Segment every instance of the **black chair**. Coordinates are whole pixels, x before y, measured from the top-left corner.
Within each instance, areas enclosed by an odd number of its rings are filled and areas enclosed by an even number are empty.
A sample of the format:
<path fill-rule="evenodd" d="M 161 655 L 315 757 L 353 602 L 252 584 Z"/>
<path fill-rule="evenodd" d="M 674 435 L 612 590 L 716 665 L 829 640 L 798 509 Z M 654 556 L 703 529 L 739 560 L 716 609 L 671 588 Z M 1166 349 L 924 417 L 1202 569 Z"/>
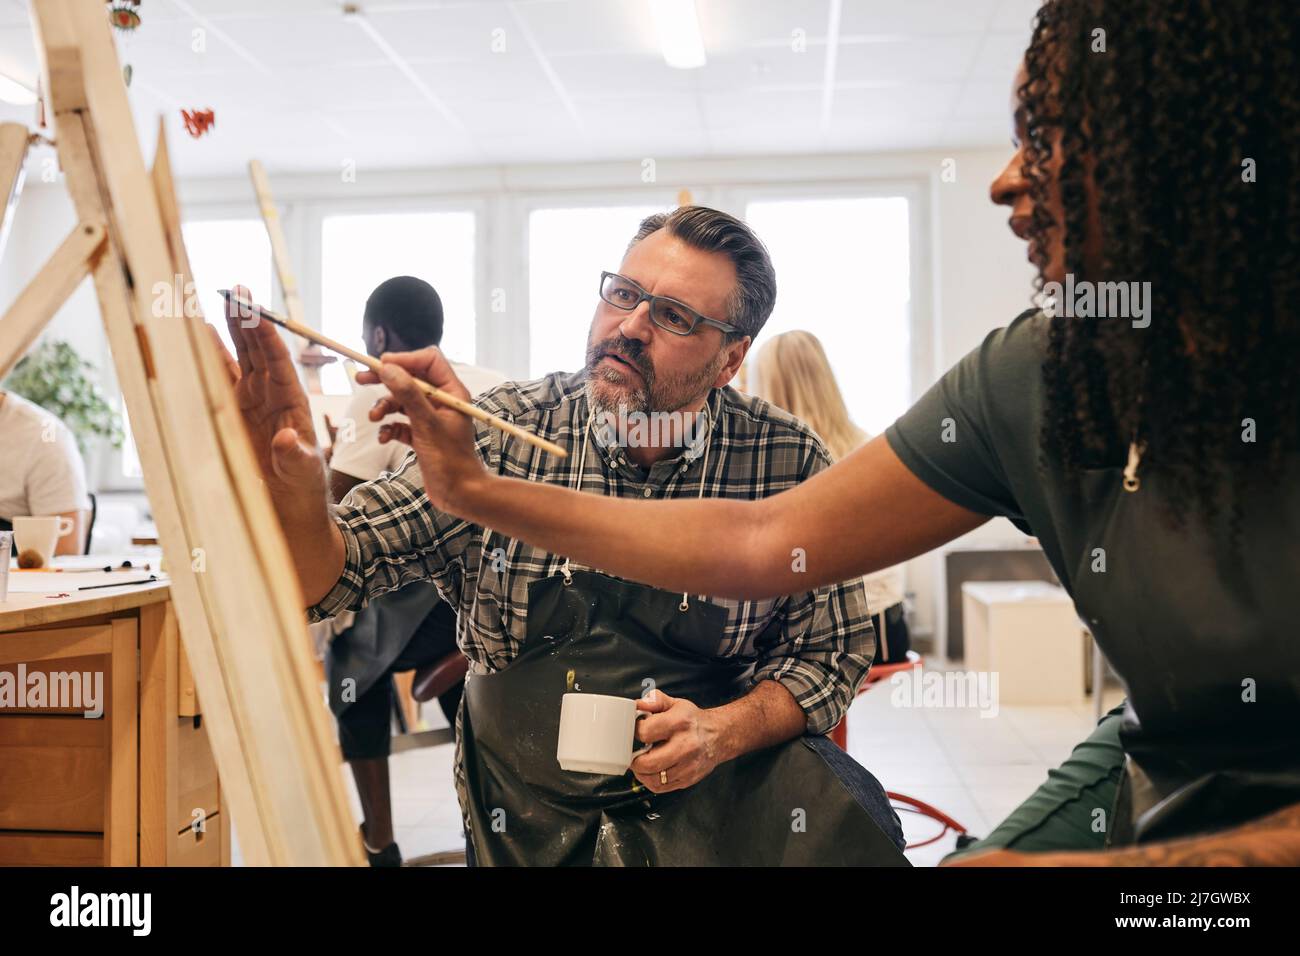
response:
<path fill-rule="evenodd" d="M 97 496 L 92 492 L 88 492 L 88 496 L 91 504 L 89 521 L 88 522 L 83 550 L 82 554 L 89 554 L 91 551 L 91 540 L 97 514 Z"/>

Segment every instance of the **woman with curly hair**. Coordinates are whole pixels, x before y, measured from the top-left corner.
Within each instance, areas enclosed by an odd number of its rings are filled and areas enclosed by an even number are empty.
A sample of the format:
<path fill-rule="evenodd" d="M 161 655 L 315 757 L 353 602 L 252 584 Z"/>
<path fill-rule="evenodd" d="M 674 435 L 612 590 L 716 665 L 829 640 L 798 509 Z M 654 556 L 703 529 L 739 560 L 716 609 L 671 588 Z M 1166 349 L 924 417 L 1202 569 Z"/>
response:
<path fill-rule="evenodd" d="M 1041 7 L 1013 96 L 1018 149 L 991 189 L 1038 269 L 1037 303 L 959 362 L 883 435 L 793 490 L 760 500 L 624 501 L 489 474 L 473 452 L 469 421 L 423 397 L 413 375 L 465 395 L 437 351 L 386 356 L 382 379 L 413 422 L 401 436 L 414 445 L 431 505 L 592 566 L 672 590 L 753 599 L 860 576 L 921 554 L 999 515 L 1035 536 L 1128 690 L 1128 700 L 988 842 L 973 862 L 1101 864 L 1300 863 L 1300 371 L 1300 24 L 1289 4 L 1236 0 L 1050 0 Z M 343 566 L 340 538 L 302 578 L 308 599 L 324 594 Z"/>

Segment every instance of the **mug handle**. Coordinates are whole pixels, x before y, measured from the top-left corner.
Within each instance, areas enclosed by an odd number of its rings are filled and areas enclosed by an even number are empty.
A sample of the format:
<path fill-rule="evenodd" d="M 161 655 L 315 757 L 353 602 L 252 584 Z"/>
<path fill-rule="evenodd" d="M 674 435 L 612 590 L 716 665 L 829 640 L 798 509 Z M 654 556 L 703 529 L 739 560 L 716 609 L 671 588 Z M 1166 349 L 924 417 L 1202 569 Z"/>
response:
<path fill-rule="evenodd" d="M 72 532 L 74 525 L 73 519 L 63 516 L 58 516 L 57 527 L 58 527 L 57 536 L 60 538 L 67 535 Z"/>
<path fill-rule="evenodd" d="M 639 756 L 643 755 L 650 751 L 656 744 L 650 743 L 645 743 L 638 749 L 634 747 L 631 759 L 633 761 Z M 644 718 L 651 716 L 649 712 L 638 711 L 636 716 L 635 721 L 639 721 Z M 634 746 L 637 742 L 634 729 Z"/>

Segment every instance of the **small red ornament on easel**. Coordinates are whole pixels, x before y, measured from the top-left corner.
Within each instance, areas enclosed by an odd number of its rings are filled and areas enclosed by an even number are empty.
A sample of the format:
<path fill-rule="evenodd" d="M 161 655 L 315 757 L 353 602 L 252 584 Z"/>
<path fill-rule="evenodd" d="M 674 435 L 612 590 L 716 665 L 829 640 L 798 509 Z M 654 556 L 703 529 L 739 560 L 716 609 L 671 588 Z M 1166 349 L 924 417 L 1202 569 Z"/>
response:
<path fill-rule="evenodd" d="M 186 130 L 193 138 L 199 138 L 215 126 L 215 115 L 213 109 L 205 110 L 180 110 Z"/>

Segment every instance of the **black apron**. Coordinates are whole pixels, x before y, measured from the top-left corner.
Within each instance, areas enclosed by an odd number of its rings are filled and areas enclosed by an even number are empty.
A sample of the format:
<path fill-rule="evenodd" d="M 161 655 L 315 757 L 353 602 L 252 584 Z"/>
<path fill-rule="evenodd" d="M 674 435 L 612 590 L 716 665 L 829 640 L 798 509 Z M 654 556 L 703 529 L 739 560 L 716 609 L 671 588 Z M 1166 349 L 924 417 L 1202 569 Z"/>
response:
<path fill-rule="evenodd" d="M 470 834 L 477 863 L 495 865 L 908 865 L 901 851 L 856 800 L 807 738 L 800 738 L 723 763 L 695 786 L 658 796 L 642 787 L 630 771 L 619 777 L 562 771 L 556 756 L 562 694 L 572 691 L 636 698 L 654 687 L 708 709 L 733 700 L 747 692 L 753 660 L 712 658 L 699 651 L 718 647 L 727 613 L 725 608 L 588 571 L 567 571 L 530 583 L 527 638 L 518 656 L 503 671 L 470 675 L 466 685 L 461 727 Z"/>

